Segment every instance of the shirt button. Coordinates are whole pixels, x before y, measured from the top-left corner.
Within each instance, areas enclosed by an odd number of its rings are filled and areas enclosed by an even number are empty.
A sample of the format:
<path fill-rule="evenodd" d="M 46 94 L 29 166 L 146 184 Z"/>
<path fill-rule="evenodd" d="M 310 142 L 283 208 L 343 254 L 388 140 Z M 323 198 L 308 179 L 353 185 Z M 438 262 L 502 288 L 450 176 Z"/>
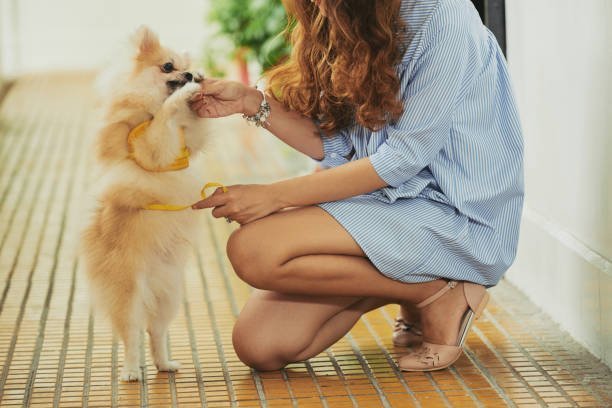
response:
<path fill-rule="evenodd" d="M 338 154 L 336 153 L 331 153 L 330 156 L 332 158 L 337 158 L 338 156 Z"/>

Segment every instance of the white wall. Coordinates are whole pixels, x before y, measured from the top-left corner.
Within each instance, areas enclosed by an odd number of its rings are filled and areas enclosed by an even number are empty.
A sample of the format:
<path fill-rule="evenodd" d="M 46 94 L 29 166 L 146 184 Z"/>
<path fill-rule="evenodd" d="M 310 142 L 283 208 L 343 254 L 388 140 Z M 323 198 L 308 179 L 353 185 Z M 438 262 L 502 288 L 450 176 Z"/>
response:
<path fill-rule="evenodd" d="M 0 0 L 0 72 L 13 75 L 26 72 L 56 70 L 95 68 L 116 50 L 140 24 L 148 24 L 158 32 L 163 42 L 179 50 L 188 50 L 195 56 L 202 53 L 209 30 L 206 26 L 205 13 L 210 0 L 181 0 L 169 1 L 135 0 Z"/>
<path fill-rule="evenodd" d="M 508 59 L 516 90 L 526 138 L 526 206 L 517 261 L 506 276 L 593 353 L 612 366 L 612 28 L 612 0 L 506 0 L 508 35 Z"/>

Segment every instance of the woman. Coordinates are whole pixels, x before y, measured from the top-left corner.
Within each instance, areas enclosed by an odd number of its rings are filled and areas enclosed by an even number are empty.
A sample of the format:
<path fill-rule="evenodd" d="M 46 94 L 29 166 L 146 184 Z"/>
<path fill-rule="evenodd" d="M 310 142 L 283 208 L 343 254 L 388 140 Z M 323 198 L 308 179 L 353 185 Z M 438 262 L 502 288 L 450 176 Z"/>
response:
<path fill-rule="evenodd" d="M 290 146 L 322 163 L 324 171 L 267 185 L 237 185 L 200 202 L 193 208 L 214 208 L 212 215 L 237 221 L 243 226 L 231 235 L 226 250 L 238 276 L 256 288 L 236 322 L 233 336 L 236 352 L 244 363 L 259 370 L 273 370 L 318 354 L 344 335 L 363 313 L 393 301 L 402 305 L 402 315 L 393 340 L 400 345 L 421 345 L 398 361 L 403 370 L 425 371 L 446 368 L 459 357 L 471 320 L 482 312 L 487 300 L 485 288 L 495 285 L 514 259 L 523 199 L 522 137 L 504 59 L 493 35 L 483 26 L 470 0 L 324 0 L 313 2 L 294 0 L 284 4 L 296 21 L 292 34 L 293 51 L 289 60 L 267 74 L 269 86 L 266 99 L 259 91 L 234 82 L 210 79 L 203 82 L 202 92 L 194 97 L 193 110 L 203 117 L 218 117 L 238 113 L 263 126 Z M 420 317 L 420 331 L 413 328 Z"/>

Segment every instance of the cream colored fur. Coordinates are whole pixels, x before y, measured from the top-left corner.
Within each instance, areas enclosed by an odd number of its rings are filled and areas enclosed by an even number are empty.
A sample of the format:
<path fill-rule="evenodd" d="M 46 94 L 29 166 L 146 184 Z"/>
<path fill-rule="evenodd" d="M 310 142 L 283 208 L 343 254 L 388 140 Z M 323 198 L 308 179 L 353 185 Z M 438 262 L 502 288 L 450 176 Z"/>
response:
<path fill-rule="evenodd" d="M 152 358 L 159 371 L 176 371 L 180 364 L 169 359 L 166 344 L 167 330 L 181 303 L 183 269 L 199 230 L 196 212 L 189 210 L 174 212 L 143 210 L 144 205 L 155 203 L 188 204 L 198 201 L 203 179 L 194 160 L 203 147 L 206 132 L 205 122 L 194 115 L 188 105 L 189 98 L 201 88 L 197 83 L 189 82 L 171 94 L 166 82 L 182 78 L 189 65 L 188 58 L 161 46 L 156 35 L 145 27 L 141 27 L 133 37 L 134 53 L 125 70 L 119 70 L 109 77 L 105 88 L 103 125 L 97 134 L 97 154 L 100 173 L 95 179 L 98 206 L 82 236 L 82 256 L 85 261 L 94 305 L 110 317 L 114 330 L 123 342 L 126 351 L 120 379 L 127 381 L 140 380 L 139 354 L 140 332 L 145 329 L 149 333 Z M 147 172 L 127 156 L 127 134 L 140 123 L 152 118 L 152 124 L 135 145 L 135 157 L 149 168 L 163 167 L 173 162 L 180 150 L 178 128 L 185 127 L 185 143 L 192 153 L 191 166 L 183 170 L 164 172 Z M 160 67 L 172 60 L 177 71 L 165 74 Z"/>

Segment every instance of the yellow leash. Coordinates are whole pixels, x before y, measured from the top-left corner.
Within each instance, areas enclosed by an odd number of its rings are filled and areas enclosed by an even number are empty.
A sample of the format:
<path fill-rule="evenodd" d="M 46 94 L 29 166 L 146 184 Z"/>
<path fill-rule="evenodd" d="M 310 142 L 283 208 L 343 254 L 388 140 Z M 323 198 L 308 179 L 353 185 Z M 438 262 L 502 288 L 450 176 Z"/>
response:
<path fill-rule="evenodd" d="M 164 204 L 150 204 L 143 207 L 143 209 L 147 210 L 166 211 L 181 211 L 191 207 L 193 205 L 186 205 Z M 214 182 L 210 182 L 205 184 L 200 193 L 202 199 L 207 198 L 205 191 L 206 189 L 214 187 L 220 187 L 224 193 L 227 192 L 227 188 L 223 185 L 219 183 Z"/>
<path fill-rule="evenodd" d="M 145 167 L 136 159 L 135 154 L 134 142 L 143 135 L 151 124 L 151 119 L 138 125 L 129 132 L 127 140 L 128 148 L 128 157 L 134 161 L 138 165 L 145 170 L 155 172 L 163 172 L 180 170 L 189 167 L 189 163 L 190 153 L 189 149 L 185 146 L 184 129 L 179 129 L 179 136 L 182 146 L 181 151 L 175 161 L 165 168 L 151 169 Z M 144 210 L 167 211 L 181 211 L 191 207 L 193 205 L 159 204 L 150 204 L 143 207 Z M 206 198 L 205 190 L 214 187 L 220 187 L 224 193 L 227 192 L 227 188 L 222 184 L 215 182 L 210 182 L 205 184 L 200 193 L 202 199 Z"/>

